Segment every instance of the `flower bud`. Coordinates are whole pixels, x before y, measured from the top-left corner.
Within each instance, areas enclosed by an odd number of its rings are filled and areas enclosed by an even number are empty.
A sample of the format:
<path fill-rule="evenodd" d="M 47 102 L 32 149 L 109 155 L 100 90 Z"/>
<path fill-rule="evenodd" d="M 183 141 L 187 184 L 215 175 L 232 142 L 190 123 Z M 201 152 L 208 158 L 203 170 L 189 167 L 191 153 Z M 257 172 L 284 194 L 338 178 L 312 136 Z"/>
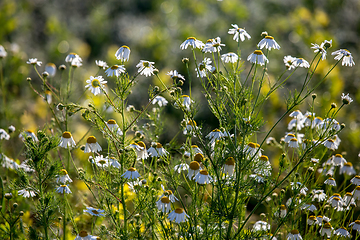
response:
<path fill-rule="evenodd" d="M 337 107 L 336 103 L 331 103 L 331 108 L 336 108 Z"/>
<path fill-rule="evenodd" d="M 14 203 L 13 206 L 14 210 L 15 209 L 18 207 L 18 203 Z"/>
<path fill-rule="evenodd" d="M 32 79 L 29 77 L 27 77 L 27 79 L 26 79 L 29 83 Z"/>
<path fill-rule="evenodd" d="M 159 71 L 156 67 L 153 71 L 153 74 L 156 75 L 160 72 Z"/>
<path fill-rule="evenodd" d="M 44 77 L 45 78 L 49 76 L 49 73 L 45 71 L 42 73 L 43 78 Z"/>
<path fill-rule="evenodd" d="M 59 70 L 66 70 L 66 66 L 62 64 L 62 65 L 59 66 Z"/>
<path fill-rule="evenodd" d="M 21 210 L 19 213 L 20 216 L 23 216 L 24 214 L 23 210 L 22 212 Z"/>
<path fill-rule="evenodd" d="M 184 63 L 188 63 L 189 62 L 189 58 L 183 58 L 182 61 Z"/>
<path fill-rule="evenodd" d="M 57 105 L 57 109 L 61 111 L 64 109 L 64 105 L 61 103 L 60 103 Z"/>
<path fill-rule="evenodd" d="M 317 95 L 318 94 L 313 93 L 311 96 L 313 100 L 316 99 Z"/>
<path fill-rule="evenodd" d="M 13 197 L 12 194 L 13 193 L 5 193 L 5 197 L 8 201 L 9 200 Z"/>

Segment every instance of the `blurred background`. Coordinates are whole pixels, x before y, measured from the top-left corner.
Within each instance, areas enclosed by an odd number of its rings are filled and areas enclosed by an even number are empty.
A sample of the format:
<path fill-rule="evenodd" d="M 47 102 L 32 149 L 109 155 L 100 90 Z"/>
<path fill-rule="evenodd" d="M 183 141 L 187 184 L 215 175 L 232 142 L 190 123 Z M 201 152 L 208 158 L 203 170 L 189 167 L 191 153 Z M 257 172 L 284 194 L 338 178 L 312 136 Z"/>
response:
<path fill-rule="evenodd" d="M 175 69 L 188 78 L 185 67 L 181 60 L 185 57 L 191 58 L 190 67 L 195 68 L 190 50 L 181 51 L 179 46 L 188 37 L 193 36 L 202 41 L 219 36 L 226 45 L 221 53 L 236 52 L 237 44 L 227 32 L 233 23 L 245 29 L 252 36 L 251 40 L 240 43 L 243 60 L 256 49 L 256 44 L 262 39 L 261 32 L 266 31 L 277 40 L 282 49 L 270 52 L 269 79 L 275 79 L 285 68 L 282 59 L 286 54 L 304 58 L 310 62 L 314 55 L 311 43 L 321 44 L 324 40 L 333 40 L 333 47 L 329 50 L 327 60 L 322 61 L 313 82 L 319 81 L 335 62 L 331 53 L 336 50 L 346 48 L 353 54 L 355 63 L 359 64 L 360 2 L 356 0 L 271 0 L 267 1 L 253 0 L 225 0 L 221 1 L 209 0 L 124 0 L 118 1 L 34 0 L 30 1 L 16 0 L 2 0 L 0 4 L 0 44 L 4 46 L 9 55 L 1 61 L 4 76 L 6 103 L 1 106 L 11 110 L 6 117 L 3 113 L 0 122 L 0 128 L 6 128 L 11 124 L 15 126 L 19 132 L 25 129 L 36 130 L 43 127 L 48 121 L 47 105 L 29 87 L 26 78 L 31 76 L 33 86 L 40 91 L 42 83 L 31 66 L 25 63 L 30 58 L 37 58 L 44 63 L 39 69 L 40 73 L 44 71 L 46 63 L 54 63 L 57 67 L 64 63 L 66 55 L 72 52 L 78 53 L 83 60 L 83 66 L 76 70 L 73 84 L 72 101 L 76 101 L 85 91 L 85 80 L 99 71 L 94 60 L 104 60 L 110 65 L 118 63 L 114 55 L 119 46 L 126 45 L 131 48 L 130 61 L 124 65 L 132 76 L 136 71 L 135 65 L 141 60 L 153 61 L 166 82 L 170 83 L 171 79 L 165 74 L 169 71 Z M 354 67 L 337 67 L 322 86 L 316 92 L 318 96 L 315 110 L 317 115 L 324 116 L 333 101 L 341 106 L 341 92 L 348 93 L 355 101 L 348 107 L 342 110 L 337 120 L 346 123 L 347 128 L 339 136 L 344 139 L 341 146 L 353 146 L 343 150 L 355 160 L 360 146 L 358 125 L 360 106 L 359 80 L 360 72 L 356 64 Z M 263 113 L 265 124 L 263 131 L 267 130 L 286 109 L 285 98 L 296 87 L 300 87 L 307 70 L 301 69 L 288 81 L 284 88 L 271 98 Z M 128 103 L 140 110 L 148 101 L 147 93 L 149 85 L 159 84 L 155 78 L 147 78 L 140 76 Z M 199 111 L 195 119 L 199 124 L 203 124 L 203 134 L 207 133 L 219 125 L 205 105 L 201 91 L 199 87 L 193 98 L 198 102 Z M 169 104 L 166 108 L 166 118 L 165 133 L 161 138 L 164 142 L 171 140 L 180 130 L 181 112 L 175 109 Z M 278 140 L 283 136 L 289 119 L 285 119 L 272 135 Z M 59 86 L 59 82 L 62 77 L 59 71 L 51 81 L 54 86 Z M 300 109 L 304 114 L 309 108 L 309 104 L 305 103 Z M 192 78 L 195 87 L 200 85 L 193 72 Z M 246 63 L 244 67 L 244 75 L 251 65 Z M 107 78 L 110 87 L 112 86 L 111 78 Z M 185 81 L 184 94 L 188 89 Z M 79 115 L 78 120 L 86 124 Z M 85 95 L 92 96 L 87 91 Z M 85 97 L 79 101 L 86 101 Z"/>

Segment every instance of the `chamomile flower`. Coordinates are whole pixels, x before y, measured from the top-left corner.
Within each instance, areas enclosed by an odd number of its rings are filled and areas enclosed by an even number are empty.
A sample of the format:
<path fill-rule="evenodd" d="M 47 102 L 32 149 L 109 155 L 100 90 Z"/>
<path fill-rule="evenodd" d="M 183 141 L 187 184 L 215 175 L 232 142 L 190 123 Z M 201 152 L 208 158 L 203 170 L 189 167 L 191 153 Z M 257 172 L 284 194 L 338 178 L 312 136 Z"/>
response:
<path fill-rule="evenodd" d="M 78 61 L 82 62 L 82 60 L 78 54 L 74 53 L 71 53 L 67 55 L 65 59 L 65 62 L 69 62 L 71 63 L 74 59 L 78 59 Z"/>
<path fill-rule="evenodd" d="M 333 186 L 337 186 L 335 179 L 331 177 L 328 178 L 328 179 L 324 181 L 324 184 Z"/>
<path fill-rule="evenodd" d="M 204 43 L 199 40 L 198 40 L 194 37 L 190 37 L 188 38 L 180 45 L 180 49 L 182 50 L 187 49 L 188 46 L 190 46 L 194 49 L 195 48 L 202 49 L 204 47 Z"/>
<path fill-rule="evenodd" d="M 293 229 L 287 236 L 287 240 L 301 240 L 303 239 L 300 234 L 298 230 L 297 229 Z"/>
<path fill-rule="evenodd" d="M 292 138 L 292 140 L 291 138 L 288 144 L 288 147 L 291 148 L 299 148 L 299 144 L 297 139 L 296 138 Z"/>
<path fill-rule="evenodd" d="M 174 170 L 179 173 L 181 173 L 181 171 L 188 170 L 189 166 L 189 165 L 185 163 L 180 163 L 182 164 L 175 165 Z"/>
<path fill-rule="evenodd" d="M 207 139 L 208 137 L 211 143 L 212 143 L 216 141 L 217 140 L 219 140 L 224 137 L 224 135 L 219 129 L 215 129 L 211 131 L 206 137 Z"/>
<path fill-rule="evenodd" d="M 84 87 L 90 90 L 95 96 L 101 93 L 102 90 L 105 90 L 105 84 L 108 82 L 104 80 L 102 76 L 95 77 L 91 76 L 90 75 L 90 79 L 86 80 L 87 85 Z"/>
<path fill-rule="evenodd" d="M 280 207 L 280 209 L 273 214 L 277 217 L 284 218 L 285 218 L 287 214 L 287 210 L 286 206 L 282 204 Z"/>
<path fill-rule="evenodd" d="M 327 224 L 326 222 L 320 230 L 321 237 L 322 235 L 323 237 L 326 233 L 327 237 L 327 238 L 331 238 L 332 232 L 333 232 L 333 228 L 330 223 L 327 222 Z"/>
<path fill-rule="evenodd" d="M 106 215 L 102 213 L 106 212 L 105 211 L 105 210 L 98 209 L 91 207 L 86 207 L 86 210 L 83 210 L 84 213 L 88 213 L 93 216 L 98 216 L 96 217 L 102 216 L 102 217 Z"/>
<path fill-rule="evenodd" d="M 36 65 L 41 66 L 42 65 L 42 61 L 38 61 L 37 58 L 31 58 L 25 63 L 32 65 Z"/>
<path fill-rule="evenodd" d="M 119 162 L 113 157 L 110 157 L 108 160 L 108 164 L 111 166 L 119 169 L 121 166 Z"/>
<path fill-rule="evenodd" d="M 326 41 L 322 42 L 320 46 L 317 44 L 310 43 L 313 45 L 312 49 L 316 49 L 314 51 L 315 53 L 319 52 L 321 54 L 322 58 L 322 60 L 325 60 L 326 58 L 327 51 L 326 51 L 330 46 L 331 48 L 332 42 L 332 40 L 328 41 L 329 40 L 324 40 Z"/>
<path fill-rule="evenodd" d="M 156 96 L 152 101 L 152 103 L 153 105 L 158 104 L 160 108 L 161 107 L 166 106 L 168 102 L 164 97 L 160 96 Z"/>
<path fill-rule="evenodd" d="M 69 185 L 60 185 L 56 190 L 57 193 L 66 194 L 64 193 L 68 194 L 72 193 L 69 187 L 67 186 Z"/>
<path fill-rule="evenodd" d="M 331 55 L 337 55 L 333 58 L 336 60 L 341 60 L 342 58 L 342 66 L 351 66 L 355 65 L 355 63 L 351 54 L 348 50 L 344 49 L 340 49 L 332 53 Z"/>
<path fill-rule="evenodd" d="M 194 177 L 200 170 L 200 164 L 196 161 L 192 161 L 189 165 L 187 177 L 189 177 L 187 178 L 191 180 L 193 179 L 193 175 Z"/>
<path fill-rule="evenodd" d="M 233 176 L 235 168 L 235 161 L 233 157 L 228 157 L 223 167 L 223 169 L 224 173 L 230 176 Z"/>
<path fill-rule="evenodd" d="M 96 65 L 101 69 L 106 70 L 104 69 L 108 68 L 108 64 L 104 61 L 100 60 L 95 60 Z"/>
<path fill-rule="evenodd" d="M 337 235 L 338 236 L 350 238 L 351 236 L 349 232 L 348 232 L 346 228 L 342 227 L 334 231 L 334 235 Z"/>
<path fill-rule="evenodd" d="M 296 59 L 296 58 L 289 55 L 288 56 L 284 56 L 284 57 L 283 61 L 288 70 L 294 69 L 296 68 L 294 64 L 293 63 Z"/>
<path fill-rule="evenodd" d="M 117 123 L 114 119 L 110 119 L 106 122 L 105 123 L 107 126 L 111 131 L 115 131 L 117 135 L 123 135 L 123 133 Z"/>
<path fill-rule="evenodd" d="M 154 73 L 155 67 L 153 66 L 154 62 L 152 62 L 144 60 L 140 60 L 140 62 L 135 66 L 139 68 L 138 71 L 141 75 L 146 75 L 144 76 L 148 77 L 155 74 Z"/>
<path fill-rule="evenodd" d="M 199 65 L 195 68 L 196 74 L 197 72 L 197 77 L 201 77 L 202 78 L 207 76 L 209 72 L 212 72 L 212 68 L 211 64 L 212 62 L 210 58 L 205 57 L 202 62 L 198 64 Z"/>
<path fill-rule="evenodd" d="M 354 101 L 352 99 L 349 95 L 349 93 L 345 95 L 346 94 L 342 93 L 341 97 L 343 104 L 349 104 Z"/>
<path fill-rule="evenodd" d="M 119 77 L 123 72 L 124 74 L 126 70 L 124 66 L 124 65 L 114 65 L 112 66 L 105 71 L 105 72 L 107 76 L 107 77 L 111 77 L 114 76 Z"/>
<path fill-rule="evenodd" d="M 352 226 L 352 230 L 356 230 L 358 233 L 360 230 L 360 220 L 356 220 L 348 225 L 350 226 L 348 227 Z"/>
<path fill-rule="evenodd" d="M 209 175 L 208 171 L 204 170 L 200 170 L 195 176 L 194 178 L 195 182 L 197 182 L 199 184 L 204 184 L 211 183 L 213 180 L 211 176 Z"/>
<path fill-rule="evenodd" d="M 353 197 L 355 200 L 359 200 L 360 198 L 360 186 L 358 186 L 353 190 L 352 195 L 353 193 Z"/>
<path fill-rule="evenodd" d="M 187 135 L 191 136 L 196 137 L 196 130 L 198 130 L 198 127 L 195 121 L 193 120 L 189 120 L 186 125 L 183 131 L 184 136 L 185 135 Z"/>
<path fill-rule="evenodd" d="M 249 39 L 252 37 L 244 30 L 246 29 L 240 28 L 239 28 L 237 24 L 232 24 L 230 25 L 234 28 L 228 30 L 228 34 L 234 34 L 233 40 L 236 40 L 237 43 L 239 40 L 244 41 L 246 38 Z"/>
<path fill-rule="evenodd" d="M 188 95 L 182 95 L 180 99 L 178 100 L 180 101 L 182 106 L 185 110 L 190 111 L 190 107 L 193 102 Z M 178 107 L 178 105 L 176 101 L 174 105 L 176 107 Z"/>
<path fill-rule="evenodd" d="M 343 158 L 344 157 L 340 154 L 335 154 L 331 159 L 334 166 L 342 166 L 346 163 L 348 162 Z"/>
<path fill-rule="evenodd" d="M 155 147 L 152 146 L 152 147 L 148 149 L 148 155 L 151 157 L 164 157 L 162 156 L 166 157 L 169 153 L 169 152 L 165 150 L 162 146 L 162 144 L 158 143 L 157 142 Z"/>
<path fill-rule="evenodd" d="M 318 222 L 316 216 L 312 215 L 307 219 L 307 224 L 311 226 L 311 225 L 318 224 Z"/>
<path fill-rule="evenodd" d="M 136 179 L 140 177 L 140 175 L 136 169 L 132 167 L 131 167 L 121 176 L 128 179 Z"/>
<path fill-rule="evenodd" d="M 87 142 L 85 146 L 84 153 L 94 152 L 98 152 L 102 151 L 102 149 L 98 142 L 97 141 L 96 137 L 92 136 L 91 136 L 87 138 Z"/>
<path fill-rule="evenodd" d="M 22 189 L 18 191 L 18 195 L 20 195 L 25 198 L 33 197 L 36 196 L 36 192 L 32 190 Z"/>
<path fill-rule="evenodd" d="M 209 39 L 206 43 L 202 50 L 202 51 L 206 53 L 209 52 L 211 53 L 216 52 L 220 52 L 222 46 L 224 46 L 226 45 L 221 43 L 221 39 L 222 38 L 218 37 L 214 39 Z"/>
<path fill-rule="evenodd" d="M 312 200 L 312 201 L 323 202 L 327 197 L 327 196 L 324 192 L 324 190 L 312 190 L 313 195 Z"/>
<path fill-rule="evenodd" d="M 342 174 L 346 174 L 352 176 L 350 175 L 355 175 L 356 173 L 356 172 L 353 167 L 352 163 L 348 162 L 346 163 L 344 163 L 344 165 L 340 167 L 340 169 L 339 173 Z"/>
<path fill-rule="evenodd" d="M 335 143 L 333 139 L 326 139 L 328 140 L 324 141 L 323 145 L 329 149 L 336 150 L 338 147 Z"/>
<path fill-rule="evenodd" d="M 261 65 L 261 66 L 265 64 L 265 62 L 269 62 L 268 60 L 261 50 L 255 50 L 253 53 L 248 56 L 247 61 L 250 61 L 252 63 Z"/>
<path fill-rule="evenodd" d="M 82 62 L 80 58 L 76 58 L 71 61 L 71 66 L 74 67 L 78 67 L 82 66 Z"/>
<path fill-rule="evenodd" d="M 108 158 L 107 158 L 102 155 L 99 155 L 94 158 L 96 159 L 93 159 L 92 163 L 96 164 L 98 166 L 104 168 L 104 167 L 108 167 Z"/>
<path fill-rule="evenodd" d="M 123 61 L 127 61 L 129 60 L 130 52 L 131 52 L 129 47 L 125 45 L 124 45 L 118 49 L 115 54 L 115 57 L 119 60 L 125 62 Z"/>
<path fill-rule="evenodd" d="M 69 183 L 73 182 L 71 178 L 69 176 L 66 170 L 65 169 L 61 169 L 58 176 L 57 175 L 56 181 L 57 183 L 61 182 L 59 183 L 66 184 L 67 182 Z"/>
<path fill-rule="evenodd" d="M 90 235 L 84 230 L 80 231 L 79 233 L 74 240 L 95 240 L 98 238 L 95 236 Z"/>
<path fill-rule="evenodd" d="M 259 42 L 257 46 L 261 49 L 265 47 L 266 49 L 271 50 L 272 48 L 275 49 L 280 49 L 280 47 L 277 42 L 276 42 L 272 36 L 266 35 L 268 36 L 266 36 Z"/>
<path fill-rule="evenodd" d="M 164 213 L 166 213 L 170 212 L 171 208 L 170 199 L 166 196 L 164 196 L 160 198 L 156 203 L 157 208 Z"/>
<path fill-rule="evenodd" d="M 346 205 L 347 209 L 348 210 L 350 206 L 355 206 L 356 208 L 356 203 L 354 197 L 353 199 L 353 194 L 350 192 L 346 192 L 346 193 L 343 198 L 343 203 L 345 207 Z"/>
<path fill-rule="evenodd" d="M 48 72 L 48 73 L 50 77 L 54 77 L 56 73 L 56 71 L 57 69 L 55 64 L 53 63 L 47 63 L 45 66 L 45 71 Z"/>
<path fill-rule="evenodd" d="M 172 70 L 166 74 L 169 75 L 173 80 L 180 79 L 184 81 L 185 81 L 185 77 L 177 72 L 177 70 Z"/>
<path fill-rule="evenodd" d="M 186 214 L 183 208 L 177 208 L 169 214 L 168 219 L 171 221 L 175 221 L 177 223 L 186 222 L 189 217 L 190 216 Z"/>
<path fill-rule="evenodd" d="M 0 129 L 0 140 L 4 140 L 2 139 L 9 140 L 10 139 L 10 135 L 3 129 Z"/>
<path fill-rule="evenodd" d="M 0 47 L 0 58 L 5 58 L 7 55 L 7 53 L 5 49 L 1 44 Z"/>
<path fill-rule="evenodd" d="M 297 67 L 309 68 L 310 66 L 310 65 L 305 59 L 301 58 L 296 58 L 293 62 L 294 66 Z"/>
<path fill-rule="evenodd" d="M 239 60 L 239 56 L 236 53 L 230 52 L 222 55 L 221 54 L 221 58 L 223 62 L 228 63 L 235 63 Z"/>
<path fill-rule="evenodd" d="M 270 224 L 264 221 L 257 221 L 253 226 L 253 231 L 269 231 L 270 229 Z"/>
<path fill-rule="evenodd" d="M 31 130 L 26 130 L 20 134 L 19 137 L 20 138 L 24 141 L 25 140 L 24 137 L 31 137 L 33 141 L 38 142 L 38 139 L 34 132 Z"/>
<path fill-rule="evenodd" d="M 360 176 L 356 175 L 355 177 L 350 180 L 350 182 L 357 186 L 360 186 Z"/>
<path fill-rule="evenodd" d="M 58 146 L 61 147 L 65 148 L 66 149 L 71 147 L 75 147 L 76 145 L 76 144 L 70 132 L 66 131 L 62 134 L 61 140 L 60 138 L 60 142 Z"/>

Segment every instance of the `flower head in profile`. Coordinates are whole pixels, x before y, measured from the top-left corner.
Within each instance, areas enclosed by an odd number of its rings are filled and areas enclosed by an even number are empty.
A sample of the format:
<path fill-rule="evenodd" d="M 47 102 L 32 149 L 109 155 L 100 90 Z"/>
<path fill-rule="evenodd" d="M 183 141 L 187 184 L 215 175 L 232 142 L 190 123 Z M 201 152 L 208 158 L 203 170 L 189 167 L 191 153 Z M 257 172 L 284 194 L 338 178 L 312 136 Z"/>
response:
<path fill-rule="evenodd" d="M 56 190 L 57 193 L 66 194 L 64 193 L 68 194 L 72 193 L 69 187 L 67 186 L 69 185 L 60 185 Z"/>
<path fill-rule="evenodd" d="M 169 214 L 168 219 L 171 221 L 175 221 L 177 223 L 186 222 L 189 217 L 190 216 L 186 214 L 183 208 L 177 208 Z"/>
<path fill-rule="evenodd" d="M 316 50 L 313 51 L 316 53 L 320 53 L 322 56 L 322 60 L 325 60 L 326 58 L 327 51 L 326 50 L 331 47 L 332 43 L 332 40 L 328 41 L 329 40 L 324 40 L 326 41 L 322 42 L 320 46 L 317 44 L 310 43 L 313 45 L 311 48 Z"/>
<path fill-rule="evenodd" d="M 177 72 L 177 70 L 172 70 L 166 74 L 169 75 L 172 79 L 177 80 L 175 79 L 180 79 L 184 81 L 185 81 L 185 77 Z"/>
<path fill-rule="evenodd" d="M 353 102 L 353 100 L 349 95 L 349 93 L 345 95 L 346 94 L 342 93 L 341 97 L 343 104 L 348 105 L 346 104 L 351 104 L 349 103 Z"/>
<path fill-rule="evenodd" d="M 183 50 L 188 48 L 188 46 L 191 46 L 193 49 L 196 48 L 200 49 L 204 47 L 204 43 L 199 40 L 198 40 L 194 37 L 190 37 L 188 38 L 180 45 L 180 49 Z"/>
<path fill-rule="evenodd" d="M 349 232 L 348 232 L 346 228 L 342 227 L 334 231 L 334 235 L 337 235 L 338 236 L 350 238 L 351 236 Z"/>
<path fill-rule="evenodd" d="M 88 231 L 83 230 L 79 232 L 79 233 L 74 240 L 94 240 L 99 239 L 95 236 L 90 235 L 86 232 Z"/>
<path fill-rule="evenodd" d="M 99 60 L 95 60 L 96 65 L 101 69 L 104 69 L 104 71 L 107 67 L 108 69 L 108 65 L 105 61 Z"/>
<path fill-rule="evenodd" d="M 105 72 L 107 76 L 107 77 L 111 77 L 114 76 L 118 77 L 122 74 L 120 73 L 125 73 L 126 69 L 125 69 L 124 65 L 113 65 L 112 67 L 108 68 Z"/>
<path fill-rule="evenodd" d="M 32 65 L 36 65 L 41 66 L 42 65 L 42 61 L 38 61 L 37 58 L 31 58 L 25 63 Z"/>
<path fill-rule="evenodd" d="M 152 62 L 144 60 L 140 60 L 140 62 L 135 66 L 139 68 L 138 71 L 141 75 L 146 75 L 144 76 L 148 77 L 155 74 L 154 73 L 155 67 L 153 66 L 154 62 Z"/>
<path fill-rule="evenodd" d="M 0 129 L 0 140 L 5 139 L 5 140 L 9 140 L 10 139 L 10 135 L 3 129 Z"/>
<path fill-rule="evenodd" d="M 161 187 L 163 191 L 163 194 L 160 196 L 159 201 L 162 197 L 167 196 L 172 203 L 176 202 L 174 201 L 179 201 L 177 197 L 175 196 L 171 190 L 166 190 L 164 186 L 161 183 Z"/>
<path fill-rule="evenodd" d="M 244 30 L 246 29 L 241 28 L 236 24 L 232 24 L 230 25 L 234 28 L 228 30 L 228 34 L 234 34 L 233 39 L 234 41 L 235 39 L 237 43 L 239 40 L 244 41 L 246 38 L 249 39 L 252 37 Z"/>
<path fill-rule="evenodd" d="M 197 77 L 206 77 L 209 72 L 212 72 L 212 65 L 211 67 L 212 60 L 211 62 L 210 58 L 205 57 L 202 62 L 198 64 L 199 65 L 195 68 L 196 74 L 197 72 Z"/>
<path fill-rule="evenodd" d="M 5 58 L 7 55 L 7 53 L 5 49 L 1 44 L 0 47 L 0 58 Z"/>
<path fill-rule="evenodd" d="M 162 144 L 158 143 L 156 143 L 156 144 L 148 149 L 148 155 L 151 157 L 161 157 L 165 156 L 166 157 L 169 153 L 168 151 L 163 148 Z"/>
<path fill-rule="evenodd" d="M 71 61 L 71 66 L 74 67 L 78 67 L 82 66 L 82 62 L 80 58 L 76 58 Z"/>
<path fill-rule="evenodd" d="M 137 155 L 137 160 L 144 159 L 148 158 L 148 154 L 145 143 L 141 141 L 136 142 L 138 143 L 133 143 L 129 146 L 133 148 L 134 148 Z"/>
<path fill-rule="evenodd" d="M 102 217 L 106 215 L 102 213 L 106 212 L 105 211 L 105 210 L 98 209 L 91 207 L 86 207 L 86 210 L 83 210 L 84 213 L 88 213 L 93 216 L 98 216 L 96 217 L 102 216 Z"/>
<path fill-rule="evenodd" d="M 130 52 L 130 48 L 128 46 L 124 45 L 123 46 L 119 48 L 115 54 L 115 56 L 118 60 L 123 61 L 127 61 L 129 60 Z"/>
<path fill-rule="evenodd" d="M 60 142 L 58 146 L 62 147 L 66 149 L 69 147 L 75 147 L 76 145 L 76 144 L 73 138 L 71 133 L 67 131 L 65 131 L 62 135 Z"/>
<path fill-rule="evenodd" d="M 192 180 L 193 176 L 197 174 L 201 169 L 200 170 L 200 165 L 197 161 L 193 161 L 189 164 L 187 177 L 191 180 Z"/>
<path fill-rule="evenodd" d="M 58 176 L 57 175 L 56 181 L 57 183 L 61 182 L 62 184 L 66 184 L 67 182 L 69 183 L 73 182 L 71 178 L 69 176 L 66 170 L 65 169 L 61 169 Z"/>
<path fill-rule="evenodd" d="M 54 77 L 56 73 L 56 65 L 53 63 L 47 63 L 45 66 L 45 71 L 48 72 L 50 77 Z"/>
<path fill-rule="evenodd" d="M 152 100 L 152 104 L 158 104 L 160 108 L 161 107 L 166 106 L 168 102 L 164 97 L 160 96 L 157 96 Z"/>
<path fill-rule="evenodd" d="M 223 167 L 223 169 L 224 173 L 230 176 L 233 176 L 235 168 L 235 161 L 233 157 L 228 157 Z"/>
<path fill-rule="evenodd" d="M 19 137 L 20 138 L 24 141 L 26 139 L 24 138 L 31 137 L 32 140 L 36 142 L 38 142 L 39 141 L 37 137 L 33 131 L 31 130 L 26 130 L 20 134 Z"/>
<path fill-rule="evenodd" d="M 96 137 L 92 136 L 90 136 L 89 138 L 88 136 L 87 142 L 85 146 L 85 148 L 84 153 L 95 152 L 99 152 L 103 149 L 101 147 L 97 141 Z"/>
<path fill-rule="evenodd" d="M 166 213 L 170 212 L 171 208 L 171 204 L 170 199 L 166 196 L 164 196 L 160 198 L 156 203 L 157 208 L 164 213 Z"/>
<path fill-rule="evenodd" d="M 110 130 L 114 132 L 116 132 L 117 135 L 123 135 L 123 133 L 119 126 L 118 125 L 116 121 L 117 120 L 111 119 L 110 119 L 106 122 L 105 123 Z"/>
<path fill-rule="evenodd" d="M 342 66 L 351 66 L 355 65 L 355 63 L 353 59 L 352 54 L 346 49 L 341 49 L 332 53 L 331 55 L 337 55 L 333 58 L 338 61 L 342 59 Z"/>
<path fill-rule="evenodd" d="M 180 101 L 182 106 L 185 110 L 190 111 L 190 107 L 192 102 L 193 102 L 188 95 L 182 95 L 180 99 L 178 100 Z M 178 107 L 178 105 L 176 101 L 174 104 L 175 107 Z"/>
<path fill-rule="evenodd" d="M 91 76 L 90 75 L 90 79 L 86 80 L 87 85 L 84 87 L 90 90 L 95 96 L 101 93 L 101 90 L 104 90 L 105 86 L 105 84 L 108 82 L 104 80 L 102 76 L 95 77 Z"/>
<path fill-rule="evenodd" d="M 268 60 L 261 50 L 255 50 L 253 53 L 248 56 L 247 60 L 251 62 L 252 63 L 261 65 L 261 66 L 265 64 L 265 62 L 269 62 Z"/>
<path fill-rule="evenodd" d="M 70 63 L 74 60 L 76 59 L 77 61 L 82 62 L 82 60 L 78 54 L 74 53 L 71 53 L 67 55 L 65 59 L 65 62 L 70 62 Z"/>
<path fill-rule="evenodd" d="M 22 189 L 18 191 L 18 195 L 20 195 L 24 197 L 25 198 L 33 197 L 36 196 L 36 192 L 32 190 Z"/>
<path fill-rule="evenodd" d="M 207 170 L 200 170 L 194 177 L 195 182 L 197 182 L 199 184 L 207 184 L 213 181 L 213 179 L 209 174 Z"/>
<path fill-rule="evenodd" d="M 294 66 L 297 67 L 309 68 L 310 66 L 310 65 L 305 59 L 301 58 L 296 58 L 293 62 Z"/>
<path fill-rule="evenodd" d="M 303 239 L 300 234 L 298 230 L 297 229 L 293 229 L 287 236 L 287 240 L 301 240 Z"/>
<path fill-rule="evenodd" d="M 136 169 L 132 167 L 131 167 L 122 175 L 121 176 L 127 179 L 136 179 L 140 177 L 140 175 Z"/>
<path fill-rule="evenodd" d="M 293 63 L 296 59 L 296 58 L 289 55 L 286 56 L 285 55 L 283 61 L 288 70 L 294 69 L 296 68 L 294 64 Z"/>
<path fill-rule="evenodd" d="M 202 50 L 205 53 L 209 52 L 210 53 L 216 52 L 220 52 L 222 46 L 224 46 L 226 45 L 221 43 L 221 39 L 222 38 L 218 37 L 214 39 L 208 39 L 206 43 Z"/>
<path fill-rule="evenodd" d="M 236 53 L 230 52 L 222 55 L 221 54 L 221 58 L 223 62 L 228 63 L 236 63 L 238 61 L 239 57 Z"/>
<path fill-rule="evenodd" d="M 273 37 L 268 35 L 266 35 L 258 44 L 257 46 L 261 49 L 265 47 L 266 49 L 271 50 L 272 48 L 275 49 L 280 49 L 280 47 Z"/>

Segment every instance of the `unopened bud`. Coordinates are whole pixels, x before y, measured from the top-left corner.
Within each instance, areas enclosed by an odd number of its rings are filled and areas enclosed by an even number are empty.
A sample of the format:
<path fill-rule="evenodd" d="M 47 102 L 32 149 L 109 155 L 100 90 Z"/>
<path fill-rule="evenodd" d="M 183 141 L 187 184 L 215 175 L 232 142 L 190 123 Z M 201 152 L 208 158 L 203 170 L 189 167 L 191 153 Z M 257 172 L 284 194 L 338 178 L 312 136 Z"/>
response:
<path fill-rule="evenodd" d="M 337 107 L 336 103 L 331 103 L 331 108 L 336 108 Z"/>
<path fill-rule="evenodd" d="M 59 70 L 66 70 L 66 66 L 62 64 L 62 65 L 59 66 Z"/>
<path fill-rule="evenodd" d="M 312 99 L 316 99 L 317 95 L 317 94 L 314 93 L 311 95 Z"/>
<path fill-rule="evenodd" d="M 13 206 L 14 209 L 18 207 L 18 203 L 14 203 Z"/>
<path fill-rule="evenodd" d="M 26 79 L 29 83 L 32 79 L 29 77 L 27 77 L 27 79 Z"/>
<path fill-rule="evenodd" d="M 23 216 L 24 214 L 23 210 L 22 212 L 21 210 L 19 213 L 20 216 Z"/>
<path fill-rule="evenodd" d="M 49 73 L 45 71 L 42 73 L 43 78 L 44 77 L 45 78 L 49 76 Z"/>
<path fill-rule="evenodd" d="M 188 63 L 189 62 L 189 58 L 183 58 L 182 61 L 184 63 Z"/>
<path fill-rule="evenodd" d="M 11 193 L 5 193 L 5 197 L 8 201 L 9 200 L 13 197 Z"/>
<path fill-rule="evenodd" d="M 153 71 L 153 74 L 157 75 L 159 72 L 159 70 L 155 68 Z"/>
<path fill-rule="evenodd" d="M 340 129 L 344 129 L 346 125 L 344 124 L 346 123 L 341 123 L 340 127 L 342 128 Z"/>

